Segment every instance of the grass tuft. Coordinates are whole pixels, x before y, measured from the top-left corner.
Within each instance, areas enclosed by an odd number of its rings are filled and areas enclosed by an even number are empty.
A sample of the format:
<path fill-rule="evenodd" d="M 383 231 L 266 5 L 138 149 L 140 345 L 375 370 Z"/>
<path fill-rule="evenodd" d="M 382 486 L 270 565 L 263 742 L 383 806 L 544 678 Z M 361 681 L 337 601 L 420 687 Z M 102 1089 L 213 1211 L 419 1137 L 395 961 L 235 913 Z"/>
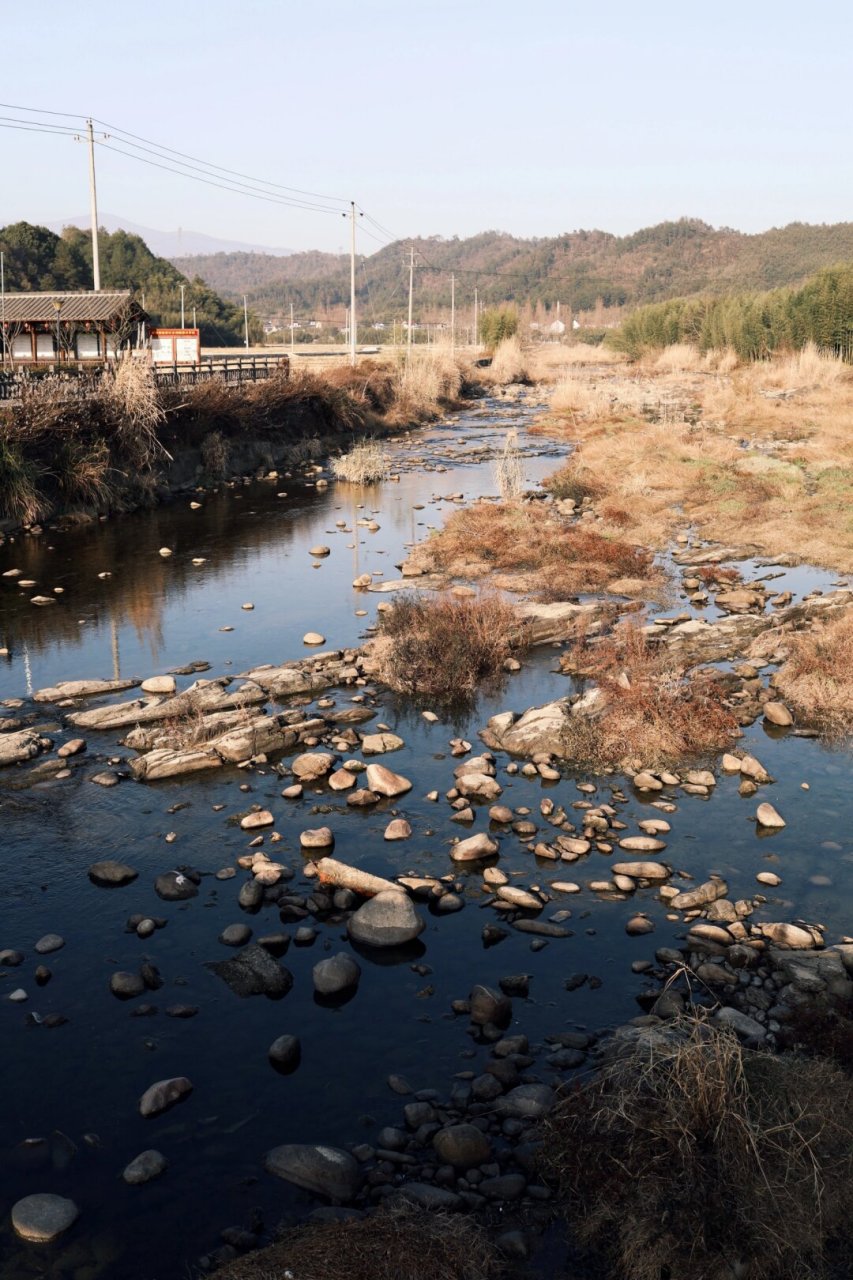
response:
<path fill-rule="evenodd" d="M 838 618 L 822 624 L 816 623 L 806 630 L 794 634 L 786 642 L 788 657 L 775 676 L 775 686 L 803 717 L 831 739 L 842 740 L 853 734 L 853 609 L 849 609 Z"/>
<path fill-rule="evenodd" d="M 385 455 L 380 444 L 375 440 L 364 440 L 354 445 L 348 453 L 332 460 L 331 467 L 334 475 L 339 479 L 362 485 L 381 481 L 387 475 L 387 464 Z"/>

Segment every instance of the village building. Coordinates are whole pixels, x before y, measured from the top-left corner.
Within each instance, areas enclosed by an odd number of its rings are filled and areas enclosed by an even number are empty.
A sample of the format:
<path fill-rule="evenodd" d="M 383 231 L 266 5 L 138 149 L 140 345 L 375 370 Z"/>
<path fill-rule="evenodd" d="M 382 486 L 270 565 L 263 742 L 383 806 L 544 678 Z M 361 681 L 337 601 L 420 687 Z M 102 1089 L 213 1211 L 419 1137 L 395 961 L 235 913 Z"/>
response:
<path fill-rule="evenodd" d="M 4 295 L 0 304 L 0 346 L 4 361 L 17 365 L 25 365 L 88 362 L 115 358 L 121 352 L 144 346 L 149 318 L 130 291 L 15 293 Z"/>

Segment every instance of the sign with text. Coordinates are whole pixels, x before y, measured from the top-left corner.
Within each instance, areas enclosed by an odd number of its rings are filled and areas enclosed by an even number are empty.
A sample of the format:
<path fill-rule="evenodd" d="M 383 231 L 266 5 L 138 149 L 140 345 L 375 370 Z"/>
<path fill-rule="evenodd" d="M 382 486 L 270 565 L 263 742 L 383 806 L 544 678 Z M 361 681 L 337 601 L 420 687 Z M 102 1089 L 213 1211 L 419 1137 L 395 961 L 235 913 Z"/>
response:
<path fill-rule="evenodd" d="M 152 358 L 153 364 L 200 364 L 200 333 L 199 329 L 161 328 L 154 327 L 149 330 Z"/>

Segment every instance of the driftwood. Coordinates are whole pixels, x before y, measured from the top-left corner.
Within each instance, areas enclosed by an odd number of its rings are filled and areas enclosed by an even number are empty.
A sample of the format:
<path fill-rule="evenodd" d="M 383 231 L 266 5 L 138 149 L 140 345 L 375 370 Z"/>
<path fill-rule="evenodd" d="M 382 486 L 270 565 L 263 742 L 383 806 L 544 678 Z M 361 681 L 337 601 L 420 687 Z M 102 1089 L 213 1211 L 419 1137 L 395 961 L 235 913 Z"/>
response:
<path fill-rule="evenodd" d="M 315 864 L 320 882 L 348 889 L 364 897 L 372 897 L 380 892 L 390 890 L 400 893 L 406 892 L 400 885 L 386 879 L 347 865 L 328 856 L 318 860 Z"/>

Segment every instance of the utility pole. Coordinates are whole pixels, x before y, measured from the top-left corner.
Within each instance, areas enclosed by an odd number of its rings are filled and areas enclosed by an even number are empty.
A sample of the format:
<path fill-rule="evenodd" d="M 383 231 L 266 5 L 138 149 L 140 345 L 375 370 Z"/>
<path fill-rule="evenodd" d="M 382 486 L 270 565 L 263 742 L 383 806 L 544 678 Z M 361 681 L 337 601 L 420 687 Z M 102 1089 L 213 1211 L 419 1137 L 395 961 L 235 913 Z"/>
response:
<path fill-rule="evenodd" d="M 185 326 L 185 284 L 181 283 L 179 287 L 181 295 L 181 328 L 183 329 Z"/>
<path fill-rule="evenodd" d="M 455 274 L 451 273 L 451 354 L 455 353 Z"/>
<path fill-rule="evenodd" d="M 247 351 L 249 347 L 249 332 L 248 323 L 247 300 L 247 296 L 243 294 L 244 314 L 244 322 L 245 344 Z"/>
<path fill-rule="evenodd" d="M 6 314 L 5 313 L 5 276 L 4 253 L 0 250 L 0 327 L 2 327 L 2 359 L 4 368 L 7 361 Z"/>
<path fill-rule="evenodd" d="M 294 311 L 293 304 L 291 301 L 290 306 L 290 353 L 292 357 L 294 354 Z"/>
<path fill-rule="evenodd" d="M 193 328 L 197 328 L 197 312 L 196 307 L 194 304 L 192 309 L 193 317 Z"/>
<path fill-rule="evenodd" d="M 90 207 L 93 260 L 93 286 L 95 293 L 101 290 L 98 233 L 98 227 L 93 128 L 93 121 L 88 118 L 87 123 L 89 162 Z"/>
<path fill-rule="evenodd" d="M 356 318 L 356 295 L 355 248 L 356 244 L 355 235 L 355 202 L 351 200 L 351 269 L 350 276 L 351 292 L 350 315 L 350 363 L 355 368 L 356 362 L 357 327 Z"/>
<path fill-rule="evenodd" d="M 479 336 L 478 329 L 479 322 L 478 317 L 478 293 L 476 285 L 474 291 L 474 315 L 473 338 L 473 345 L 477 349 Z"/>
<path fill-rule="evenodd" d="M 411 353 L 413 333 L 413 283 L 414 261 L 414 246 L 410 246 L 410 263 L 408 309 L 407 355 L 407 360 L 411 358 Z"/>

